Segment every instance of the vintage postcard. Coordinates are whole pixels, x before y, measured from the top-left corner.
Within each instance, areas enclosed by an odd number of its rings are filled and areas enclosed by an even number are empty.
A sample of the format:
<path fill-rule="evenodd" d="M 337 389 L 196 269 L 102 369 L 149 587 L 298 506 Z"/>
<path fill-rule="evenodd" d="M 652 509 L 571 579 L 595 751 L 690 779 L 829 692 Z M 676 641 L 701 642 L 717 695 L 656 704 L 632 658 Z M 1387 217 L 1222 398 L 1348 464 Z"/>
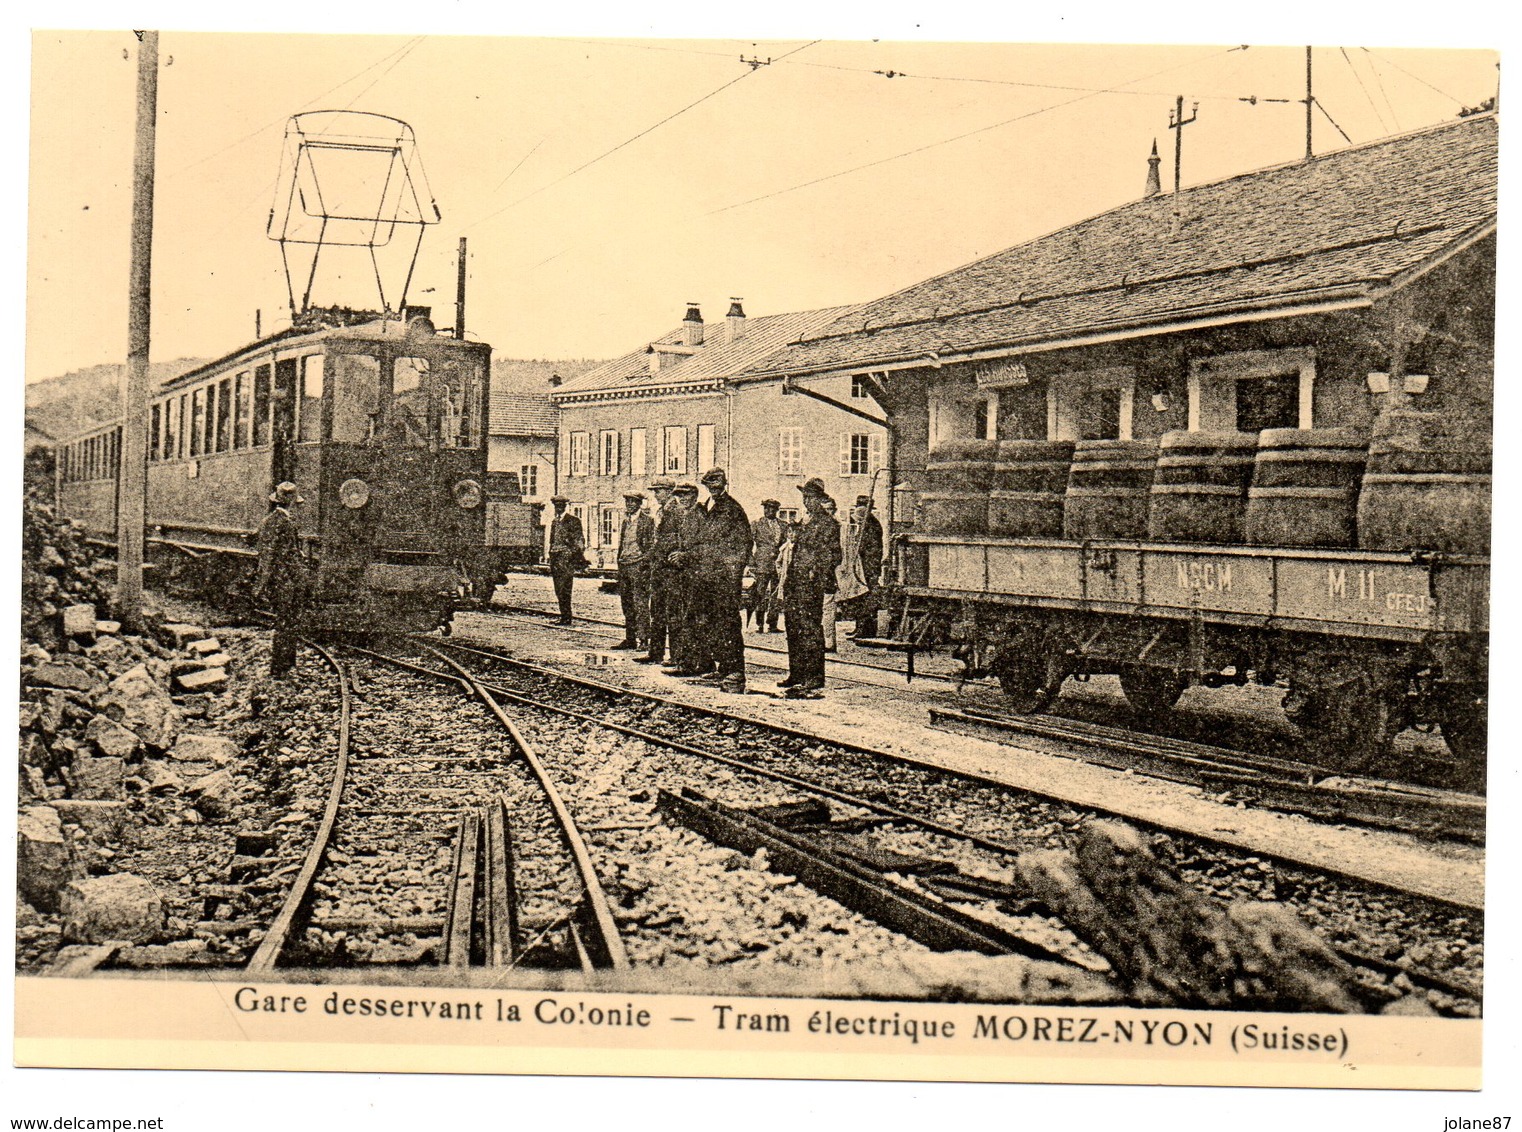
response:
<path fill-rule="evenodd" d="M 1499 157 L 1499 53 L 1473 47 L 937 42 L 892 39 L 238 34 L 160 30 L 31 33 L 13 1055 L 19 1066 L 1479 1090 L 1487 1016 L 1487 776 Z"/>

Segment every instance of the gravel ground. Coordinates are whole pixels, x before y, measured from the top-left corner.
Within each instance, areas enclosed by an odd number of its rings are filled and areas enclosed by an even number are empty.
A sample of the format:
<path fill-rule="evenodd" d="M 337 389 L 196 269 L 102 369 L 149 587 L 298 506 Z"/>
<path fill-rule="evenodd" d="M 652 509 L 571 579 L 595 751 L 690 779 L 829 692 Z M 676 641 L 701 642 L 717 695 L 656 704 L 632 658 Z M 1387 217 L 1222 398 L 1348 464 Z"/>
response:
<path fill-rule="evenodd" d="M 587 713 L 736 757 L 933 818 L 946 825 L 1032 848 L 1070 848 L 1076 828 L 1095 815 L 1083 809 L 1032 798 L 1009 789 L 970 781 L 939 771 L 876 759 L 823 742 L 813 743 L 748 723 L 716 720 L 698 712 L 605 693 L 503 664 L 462 658 L 462 662 L 507 686 Z M 1154 846 L 1196 886 L 1223 899 L 1278 900 L 1288 904 L 1328 941 L 1401 967 L 1420 967 L 1477 991 L 1483 980 L 1483 927 L 1479 917 L 1446 905 L 1231 852 L 1183 837 L 1156 835 Z M 885 848 L 956 861 L 965 873 L 1008 880 L 1010 859 L 939 835 L 885 827 L 876 836 Z M 1434 990 L 1428 998 L 1437 1007 L 1468 1013 L 1478 1010 L 1474 1002 L 1455 1001 Z M 1033 932 L 1039 941 L 1041 925 L 1015 919 L 1012 929 Z M 1399 974 L 1393 979 L 1397 989 L 1409 989 Z"/>

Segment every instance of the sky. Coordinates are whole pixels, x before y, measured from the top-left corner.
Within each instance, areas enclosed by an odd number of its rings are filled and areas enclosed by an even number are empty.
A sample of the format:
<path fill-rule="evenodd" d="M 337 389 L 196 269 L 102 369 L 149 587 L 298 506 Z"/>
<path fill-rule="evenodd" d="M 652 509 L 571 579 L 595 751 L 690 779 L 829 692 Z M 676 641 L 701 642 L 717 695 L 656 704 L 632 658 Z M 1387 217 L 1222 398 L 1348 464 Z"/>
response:
<path fill-rule="evenodd" d="M 1154 138 L 1172 187 L 1175 97 L 1185 97 L 1184 185 L 1297 159 L 1305 152 L 1303 46 L 1100 46 L 819 38 L 608 38 L 585 30 L 550 36 L 216 34 L 165 30 L 161 35 L 152 304 L 152 360 L 221 354 L 264 332 L 284 326 L 291 315 L 279 247 L 265 232 L 286 158 L 283 133 L 292 114 L 329 109 L 385 114 L 409 122 L 442 221 L 427 228 L 407 299 L 452 324 L 459 239 L 468 244 L 467 328 L 502 356 L 606 358 L 625 352 L 675 326 L 690 301 L 715 321 L 738 296 L 752 316 L 865 301 L 1138 197 Z M 32 51 L 25 374 L 29 381 L 124 357 L 137 42 L 130 32 L 35 31 Z M 1439 122 L 1497 92 L 1494 52 L 1351 46 L 1314 49 L 1314 145 L 1318 153 Z M 376 307 L 380 300 L 363 251 L 325 250 L 314 301 Z M 383 278 L 395 302 L 407 260 Z"/>

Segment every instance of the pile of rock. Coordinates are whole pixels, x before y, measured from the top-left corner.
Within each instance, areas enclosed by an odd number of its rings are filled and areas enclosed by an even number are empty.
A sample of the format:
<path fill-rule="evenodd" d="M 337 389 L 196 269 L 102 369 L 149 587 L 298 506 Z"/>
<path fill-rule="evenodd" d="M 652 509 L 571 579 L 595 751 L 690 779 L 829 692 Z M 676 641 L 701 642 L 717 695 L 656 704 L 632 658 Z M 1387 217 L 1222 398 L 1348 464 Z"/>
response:
<path fill-rule="evenodd" d="M 187 730 L 187 722 L 209 714 L 211 694 L 226 684 L 229 658 L 204 630 L 183 624 L 159 625 L 151 635 L 124 635 L 116 623 L 97 619 L 94 606 L 75 604 L 57 610 L 50 627 L 53 650 L 31 641 L 23 644 L 21 662 L 18 870 L 19 924 L 58 916 L 63 942 L 101 943 L 107 940 L 146 943 L 163 938 L 166 929 L 164 902 L 147 879 L 111 870 L 126 837 L 145 823 L 163 823 L 171 810 L 176 822 L 221 822 L 229 817 L 240 793 L 229 766 L 241 751 L 233 740 Z"/>
<path fill-rule="evenodd" d="M 69 606 L 104 605 L 110 600 L 115 563 L 97 555 L 85 539 L 84 529 L 75 522 L 59 519 L 51 505 L 30 495 L 23 500 L 22 552 L 22 637 L 51 650 L 60 644 L 60 613 Z"/>

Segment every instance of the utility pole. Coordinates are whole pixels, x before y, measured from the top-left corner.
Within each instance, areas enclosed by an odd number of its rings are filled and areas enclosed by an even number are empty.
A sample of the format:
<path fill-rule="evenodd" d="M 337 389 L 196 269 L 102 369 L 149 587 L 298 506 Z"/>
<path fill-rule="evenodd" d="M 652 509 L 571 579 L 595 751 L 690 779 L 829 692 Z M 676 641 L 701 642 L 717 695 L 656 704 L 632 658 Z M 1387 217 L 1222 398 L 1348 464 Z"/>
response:
<path fill-rule="evenodd" d="M 1313 143 L 1313 118 L 1314 100 L 1312 82 L 1312 48 L 1308 45 L 1305 50 L 1306 93 L 1304 101 L 1306 108 L 1305 131 L 1305 159 L 1309 160 L 1314 156 Z"/>
<path fill-rule="evenodd" d="M 118 472 L 117 553 L 117 617 L 127 629 L 141 630 L 149 404 L 150 295 L 158 61 L 158 31 L 135 32 L 139 40 L 136 123 L 133 165 L 133 210 L 130 243 L 128 343 L 127 373 L 121 401 L 122 433 Z"/>
<path fill-rule="evenodd" d="M 464 236 L 459 241 L 457 276 L 456 317 L 454 331 L 454 337 L 458 340 L 463 340 L 465 336 L 466 284 L 466 256 L 467 240 Z"/>
<path fill-rule="evenodd" d="M 1179 193 L 1181 185 L 1182 138 L 1183 127 L 1194 122 L 1197 117 L 1198 103 L 1194 103 L 1189 118 L 1185 119 L 1183 115 L 1184 98 L 1181 94 L 1177 97 L 1176 110 L 1170 114 L 1169 128 L 1175 131 L 1175 169 L 1174 190 L 1175 194 Z"/>

